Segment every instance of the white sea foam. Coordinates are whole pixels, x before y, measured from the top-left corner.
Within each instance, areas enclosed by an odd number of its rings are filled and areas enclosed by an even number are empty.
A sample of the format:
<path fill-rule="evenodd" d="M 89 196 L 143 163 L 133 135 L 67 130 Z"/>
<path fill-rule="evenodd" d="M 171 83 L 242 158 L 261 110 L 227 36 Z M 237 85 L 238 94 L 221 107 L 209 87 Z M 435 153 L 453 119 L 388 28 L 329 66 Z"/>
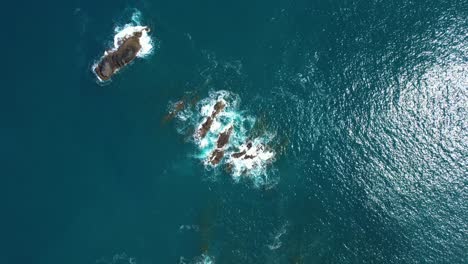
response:
<path fill-rule="evenodd" d="M 208 255 L 204 254 L 203 254 L 200 256 L 195 258 L 191 261 L 187 262 L 186 261 L 185 257 L 180 257 L 179 260 L 179 264 L 215 264 L 214 258 Z"/>
<path fill-rule="evenodd" d="M 253 140 L 240 146 L 238 152 L 246 152 L 241 156 L 236 158 L 231 155 L 228 159 L 227 163 L 232 165 L 232 174 L 234 178 L 238 178 L 244 175 L 257 175 L 262 173 L 266 170 L 266 166 L 272 162 L 274 158 L 275 154 L 273 150 L 268 149 L 267 145 L 264 142 L 263 138 L 256 138 Z M 251 148 L 248 148 L 247 144 L 251 144 Z"/>

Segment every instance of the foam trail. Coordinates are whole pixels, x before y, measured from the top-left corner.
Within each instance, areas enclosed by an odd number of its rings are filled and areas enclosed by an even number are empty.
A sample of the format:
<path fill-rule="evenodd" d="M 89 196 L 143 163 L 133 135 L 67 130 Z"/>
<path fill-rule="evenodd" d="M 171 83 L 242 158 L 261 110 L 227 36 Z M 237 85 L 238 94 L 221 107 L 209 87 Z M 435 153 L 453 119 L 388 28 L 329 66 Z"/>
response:
<path fill-rule="evenodd" d="M 190 263 L 187 263 L 185 258 L 184 257 L 180 257 L 179 262 L 179 264 L 215 264 L 215 260 L 214 257 L 204 254 L 200 255 L 202 256 L 197 257 L 189 262 Z"/>
<path fill-rule="evenodd" d="M 275 233 L 273 233 L 273 239 L 272 243 L 267 245 L 270 250 L 275 250 L 281 247 L 282 245 L 281 237 L 283 237 L 287 232 L 287 228 L 289 225 L 289 223 L 287 221 L 280 229 L 275 231 Z"/>
<path fill-rule="evenodd" d="M 197 261 L 196 264 L 215 264 L 214 260 L 215 259 L 207 255 L 203 254 L 201 257 L 196 260 Z"/>

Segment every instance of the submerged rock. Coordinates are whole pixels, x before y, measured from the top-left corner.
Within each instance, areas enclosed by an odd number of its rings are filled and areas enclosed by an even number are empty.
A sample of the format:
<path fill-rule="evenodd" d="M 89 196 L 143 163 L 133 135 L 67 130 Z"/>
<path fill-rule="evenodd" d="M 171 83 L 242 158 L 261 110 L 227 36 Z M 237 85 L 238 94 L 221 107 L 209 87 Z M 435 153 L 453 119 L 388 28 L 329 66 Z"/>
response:
<path fill-rule="evenodd" d="M 140 41 L 141 36 L 143 31 L 149 32 L 151 30 L 147 27 L 145 27 L 140 31 L 134 32 L 133 35 L 127 37 L 118 43 L 119 45 L 116 50 L 106 52 L 94 70 L 99 79 L 103 81 L 109 80 L 116 71 L 128 64 L 136 58 L 138 53 L 142 47 Z"/>
<path fill-rule="evenodd" d="M 174 108 L 171 112 L 164 117 L 164 121 L 166 122 L 171 120 L 181 111 L 186 107 L 185 102 L 181 100 L 175 103 Z"/>
<path fill-rule="evenodd" d="M 180 112 L 185 110 L 188 108 L 193 108 L 196 104 L 199 99 L 197 95 L 195 94 L 196 95 L 191 95 L 185 96 L 180 100 L 176 102 L 172 105 L 170 107 L 171 109 L 169 113 L 163 118 L 163 122 L 166 122 L 170 121 L 176 117 Z"/>

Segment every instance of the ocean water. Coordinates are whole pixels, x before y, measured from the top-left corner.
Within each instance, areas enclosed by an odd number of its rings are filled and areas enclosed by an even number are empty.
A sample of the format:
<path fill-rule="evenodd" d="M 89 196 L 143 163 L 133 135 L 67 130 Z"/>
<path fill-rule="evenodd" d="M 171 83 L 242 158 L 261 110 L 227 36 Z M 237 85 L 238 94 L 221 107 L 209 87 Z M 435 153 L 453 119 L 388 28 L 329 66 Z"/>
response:
<path fill-rule="evenodd" d="M 373 1 L 264 1 L 148 1 L 94 1 L 5 3 L 3 53 L 0 140 L 1 180 L 0 263 L 13 264 L 97 263 L 102 264 L 208 263 L 468 263 L 468 4 L 460 0 L 425 1 L 419 0 Z M 250 138 L 261 138 L 275 156 L 252 174 L 224 170 L 225 163 L 214 169 L 205 163 L 217 136 L 215 130 L 206 146 L 194 139 L 194 129 L 205 117 L 202 107 L 214 103 L 208 99 L 222 90 L 237 102 L 225 110 L 218 133 L 231 123 L 236 127 L 227 149 L 228 153 Z M 150 26 L 151 49 L 106 82 L 100 83 L 90 69 L 106 50 L 113 47 L 115 34 L 127 24 Z M 191 99 L 194 105 L 169 121 L 166 117 L 178 100 Z"/>

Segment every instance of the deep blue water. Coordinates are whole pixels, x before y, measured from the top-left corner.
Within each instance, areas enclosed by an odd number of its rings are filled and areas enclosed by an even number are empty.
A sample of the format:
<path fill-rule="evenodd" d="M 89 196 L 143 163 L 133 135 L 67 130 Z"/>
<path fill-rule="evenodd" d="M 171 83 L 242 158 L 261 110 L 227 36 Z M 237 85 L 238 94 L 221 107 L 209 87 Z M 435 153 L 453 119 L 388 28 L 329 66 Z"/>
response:
<path fill-rule="evenodd" d="M 0 141 L 1 174 L 0 263 L 12 264 L 21 263 L 192 263 L 205 252 L 217 263 L 468 263 L 468 4 L 462 0 L 430 1 L 415 0 L 377 1 L 148 1 L 100 1 L 4 3 L 2 54 L 5 60 L 2 70 Z M 176 124 L 162 122 L 170 104 L 189 92 L 204 97 L 216 90 L 227 90 L 240 96 L 243 111 L 259 118 L 268 129 L 277 133 L 278 156 L 270 169 L 279 180 L 274 187 L 255 187 L 247 180 L 236 183 L 226 174 L 211 175 L 193 155 L 195 147 L 176 131 Z M 98 84 L 90 68 L 112 41 L 114 27 L 129 21 L 134 7 L 141 11 L 143 23 L 150 26 L 156 47 L 152 56 L 138 60 L 120 72 L 106 85 Z"/>

